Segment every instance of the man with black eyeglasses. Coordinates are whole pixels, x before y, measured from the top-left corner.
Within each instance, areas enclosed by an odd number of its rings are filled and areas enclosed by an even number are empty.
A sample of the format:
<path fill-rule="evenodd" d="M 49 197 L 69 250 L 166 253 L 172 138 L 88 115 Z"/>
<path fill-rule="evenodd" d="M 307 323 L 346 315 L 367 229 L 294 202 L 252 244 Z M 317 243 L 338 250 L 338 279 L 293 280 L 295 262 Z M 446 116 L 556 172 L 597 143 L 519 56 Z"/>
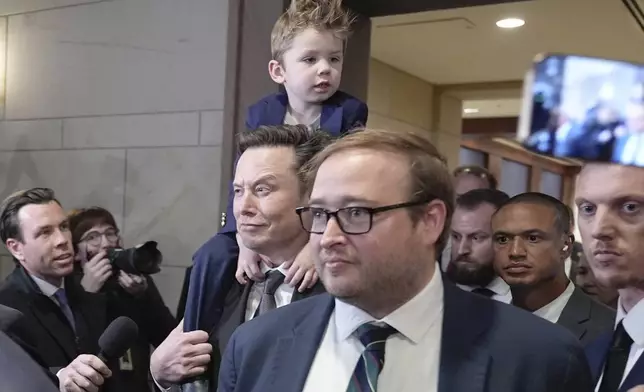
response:
<path fill-rule="evenodd" d="M 231 337 L 222 360 L 218 392 L 264 392 L 268 391 L 335 392 L 359 391 L 398 392 L 461 392 L 484 391 L 522 392 L 589 392 L 591 388 L 589 370 L 579 343 L 566 331 L 526 312 L 460 289 L 444 280 L 435 260 L 448 232 L 445 228 L 453 210 L 454 200 L 452 182 L 444 159 L 426 136 L 397 131 L 366 129 L 341 138 L 314 157 L 309 167 L 310 198 L 297 212 L 304 228 L 311 233 L 309 244 L 317 270 L 328 294 L 321 294 L 273 311 L 240 326 Z"/>
<path fill-rule="evenodd" d="M 284 282 L 287 272 L 283 265 L 296 257 L 308 242 L 309 235 L 303 228 L 294 210 L 304 203 L 309 194 L 299 170 L 317 153 L 330 142 L 330 137 L 321 131 L 311 132 L 304 126 L 284 126 L 264 127 L 240 135 L 239 145 L 240 157 L 235 171 L 233 209 L 238 231 L 245 246 L 262 257 L 260 266 L 266 278 L 261 282 L 249 281 L 245 286 L 235 281 L 224 302 L 221 320 L 210 333 L 210 343 L 213 347 L 210 386 L 211 392 L 216 390 L 216 374 L 219 369 L 219 360 L 232 334 L 239 325 L 294 302 L 324 292 L 324 288 L 320 282 L 302 293 Z M 153 354 L 151 366 L 152 375 L 160 387 L 171 390 L 172 385 L 203 372 L 210 359 L 209 354 L 210 349 L 203 331 L 184 332 L 177 330 L 172 333 Z"/>

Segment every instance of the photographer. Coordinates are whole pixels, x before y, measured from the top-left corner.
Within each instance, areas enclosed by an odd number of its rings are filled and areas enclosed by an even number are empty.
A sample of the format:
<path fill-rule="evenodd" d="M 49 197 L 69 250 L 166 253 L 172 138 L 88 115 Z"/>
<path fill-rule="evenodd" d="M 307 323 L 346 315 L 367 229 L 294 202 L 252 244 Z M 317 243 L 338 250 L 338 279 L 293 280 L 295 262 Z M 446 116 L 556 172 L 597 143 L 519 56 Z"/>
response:
<path fill-rule="evenodd" d="M 71 212 L 69 217 L 72 240 L 76 253 L 75 273 L 76 278 L 87 292 L 104 292 L 107 297 L 107 314 L 108 322 L 120 316 L 127 316 L 134 320 L 139 328 L 139 336 L 137 342 L 119 361 L 119 366 L 115 376 L 122 380 L 119 384 L 124 386 L 123 392 L 137 392 L 153 390 L 148 375 L 150 352 L 150 346 L 158 346 L 176 326 L 177 322 L 165 305 L 155 284 L 149 275 L 127 273 L 117 267 L 108 255 L 112 249 L 122 248 L 122 241 L 114 217 L 109 211 L 99 207 L 92 207 Z"/>

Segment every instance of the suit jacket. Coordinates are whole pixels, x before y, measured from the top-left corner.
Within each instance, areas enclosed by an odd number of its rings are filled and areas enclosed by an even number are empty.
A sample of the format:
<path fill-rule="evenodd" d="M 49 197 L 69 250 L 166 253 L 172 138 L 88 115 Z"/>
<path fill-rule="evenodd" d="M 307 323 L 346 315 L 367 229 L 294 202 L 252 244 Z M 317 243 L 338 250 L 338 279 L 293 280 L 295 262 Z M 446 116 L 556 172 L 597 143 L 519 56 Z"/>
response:
<path fill-rule="evenodd" d="M 557 323 L 567 328 L 580 340 L 583 346 L 595 340 L 598 336 L 607 331 L 612 331 L 615 320 L 616 312 L 612 309 L 594 300 L 587 295 L 576 286 L 575 289 L 564 309 Z"/>
<path fill-rule="evenodd" d="M 106 303 L 103 295 L 86 293 L 80 286 L 75 283 L 72 276 L 65 278 L 65 290 L 75 318 L 76 335 L 60 309 L 53 301 L 42 293 L 36 284 L 23 268 L 18 266 L 6 279 L 0 287 L 0 304 L 16 309 L 24 315 L 21 329 L 14 328 L 13 335 L 22 342 L 32 348 L 45 365 L 53 374 L 70 363 L 80 354 L 96 354 L 98 350 L 98 339 L 106 327 Z"/>
<path fill-rule="evenodd" d="M 0 348 L 0 378 L 3 392 L 54 392 L 58 390 L 58 378 L 49 371 L 35 351 L 17 338 L 12 338 L 12 334 L 24 328 L 24 316 L 20 311 L 0 304 Z"/>
<path fill-rule="evenodd" d="M 567 331 L 520 309 L 461 290 L 448 282 L 444 282 L 444 310 L 438 386 L 438 392 L 592 392 L 592 384 L 589 369 L 579 342 Z M 334 298 L 323 294 L 274 311 L 240 326 L 233 335 L 224 356 L 219 377 L 219 392 L 301 392 L 334 307 Z"/>
<path fill-rule="evenodd" d="M 241 325 L 246 322 L 246 311 L 248 300 L 254 282 L 244 285 L 236 284 L 230 291 L 226 299 L 220 324 L 210 332 L 210 342 L 213 346 L 214 350 L 212 357 L 212 378 L 210 384 L 213 390 L 216 388 L 221 359 L 224 355 L 225 349 L 231 337 L 236 329 Z M 312 288 L 302 292 L 295 290 L 290 303 L 293 303 L 312 296 L 326 292 L 322 284 L 319 280 Z"/>
<path fill-rule="evenodd" d="M 591 370 L 593 379 L 596 385 L 603 371 L 607 354 L 610 348 L 612 338 L 613 328 L 598 337 L 597 339 L 586 346 L 585 350 Z M 632 368 L 617 392 L 626 392 L 632 388 L 639 385 L 644 385 L 644 355 L 642 355 Z"/>

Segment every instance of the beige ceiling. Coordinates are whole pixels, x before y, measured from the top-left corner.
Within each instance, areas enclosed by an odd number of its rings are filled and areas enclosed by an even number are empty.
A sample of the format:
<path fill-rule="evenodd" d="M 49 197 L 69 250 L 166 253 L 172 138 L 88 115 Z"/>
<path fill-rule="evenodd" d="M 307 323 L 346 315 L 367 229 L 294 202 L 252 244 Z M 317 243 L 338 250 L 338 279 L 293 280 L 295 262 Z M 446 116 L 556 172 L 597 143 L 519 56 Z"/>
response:
<path fill-rule="evenodd" d="M 445 84 L 521 80 L 536 54 L 543 52 L 558 52 L 607 57 L 644 63 L 644 34 L 620 0 L 534 0 L 532 1 L 374 18 L 372 22 L 372 57 L 432 83 Z M 496 27 L 495 21 L 507 17 L 519 17 L 526 21 L 526 25 L 518 29 L 506 30 Z"/>

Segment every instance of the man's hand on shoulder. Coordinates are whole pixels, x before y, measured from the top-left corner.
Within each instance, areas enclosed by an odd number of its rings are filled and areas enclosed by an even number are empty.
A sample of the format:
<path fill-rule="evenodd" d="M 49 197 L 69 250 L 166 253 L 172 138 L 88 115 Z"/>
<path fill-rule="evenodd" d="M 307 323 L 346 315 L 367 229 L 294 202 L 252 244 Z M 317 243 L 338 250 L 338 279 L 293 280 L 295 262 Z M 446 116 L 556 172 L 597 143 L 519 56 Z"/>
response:
<path fill-rule="evenodd" d="M 313 287 L 318 281 L 319 277 L 315 267 L 315 266 L 308 242 L 299 253 L 291 264 L 285 263 L 283 266 L 287 271 L 285 282 L 293 287 L 297 287 L 299 292 L 303 292 Z"/>
<path fill-rule="evenodd" d="M 210 361 L 210 355 L 212 352 L 212 345 L 208 343 L 208 333 L 201 331 L 197 331 L 183 332 L 183 320 L 155 350 L 151 356 L 150 365 L 150 371 L 155 382 L 164 389 L 166 389 L 175 384 L 180 384 L 183 380 L 198 376 L 204 373 Z"/>
<path fill-rule="evenodd" d="M 59 382 L 59 388 L 61 392 L 98 392 L 100 388 L 104 383 L 106 378 L 111 377 L 111 370 L 99 358 L 93 355 L 80 355 L 66 367 L 60 370 L 57 375 Z"/>

